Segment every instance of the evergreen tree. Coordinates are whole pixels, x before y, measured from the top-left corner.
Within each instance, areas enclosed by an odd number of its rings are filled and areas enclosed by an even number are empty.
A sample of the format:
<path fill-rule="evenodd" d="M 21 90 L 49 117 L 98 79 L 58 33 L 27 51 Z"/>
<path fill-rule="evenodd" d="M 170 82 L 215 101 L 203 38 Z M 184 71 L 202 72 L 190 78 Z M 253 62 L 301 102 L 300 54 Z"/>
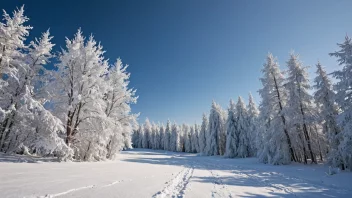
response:
<path fill-rule="evenodd" d="M 171 131 L 170 144 L 170 149 L 168 150 L 173 151 L 174 151 L 174 152 L 178 150 L 179 140 L 178 131 L 176 123 L 173 123 L 171 127 Z"/>
<path fill-rule="evenodd" d="M 257 152 L 257 139 L 259 128 L 258 124 L 259 125 L 260 124 L 258 120 L 259 115 L 259 111 L 254 101 L 252 94 L 249 94 L 248 112 L 249 131 L 248 132 L 250 145 L 250 156 L 256 156 Z"/>
<path fill-rule="evenodd" d="M 249 157 L 250 153 L 250 145 L 249 136 L 248 117 L 247 110 L 245 104 L 242 99 L 243 98 L 239 97 L 237 102 L 236 109 L 236 122 L 235 133 L 237 134 L 238 138 L 237 153 L 238 157 Z"/>
<path fill-rule="evenodd" d="M 307 163 L 307 159 L 309 156 L 313 163 L 317 163 L 316 160 L 316 156 L 313 151 L 313 147 L 311 138 L 309 132 L 309 127 L 313 125 L 314 119 L 316 112 L 312 102 L 313 97 L 309 93 L 310 88 L 307 71 L 306 70 L 307 68 L 302 66 L 302 64 L 299 60 L 298 55 L 291 54 L 288 63 L 287 61 L 288 70 L 288 74 L 286 86 L 289 94 L 287 108 L 287 115 L 290 115 L 291 137 L 295 137 L 294 138 L 298 144 L 294 145 L 296 153 L 296 156 L 300 156 L 298 154 L 303 148 L 303 153 L 301 155 L 303 158 L 305 163 Z"/>
<path fill-rule="evenodd" d="M 238 154 L 237 148 L 238 144 L 238 136 L 236 133 L 237 124 L 236 121 L 236 105 L 233 100 L 230 100 L 230 104 L 228 110 L 228 114 L 226 124 L 227 134 L 226 147 L 226 151 L 225 156 L 231 158 L 233 158 L 237 156 Z"/>
<path fill-rule="evenodd" d="M 191 137 L 194 132 L 194 130 L 193 126 L 190 126 L 190 127 L 186 127 L 186 129 L 190 128 L 188 129 L 190 130 L 185 130 L 184 132 L 184 136 L 185 146 L 184 144 L 185 148 L 185 152 L 190 153 L 192 152 Z"/>
<path fill-rule="evenodd" d="M 283 85 L 284 81 L 284 78 L 280 70 L 277 62 L 271 53 L 267 57 L 267 61 L 264 65 L 263 71 L 263 77 L 260 79 L 264 87 L 258 91 L 262 99 L 260 106 L 261 118 L 265 127 L 264 142 L 267 142 L 259 155 L 260 160 L 265 163 L 278 164 L 287 164 L 292 161 L 296 161 L 291 139 L 288 132 L 287 125 L 287 120 L 283 110 L 285 106 L 287 97 L 286 91 Z"/>
<path fill-rule="evenodd" d="M 223 117 L 223 111 L 219 105 L 213 101 L 212 106 L 212 107 L 209 118 L 209 129 L 208 127 L 209 132 L 207 138 L 206 136 L 207 142 L 207 155 L 220 155 L 222 151 L 221 148 L 224 145 L 220 145 L 220 143 L 225 144 L 225 142 L 220 141 L 222 137 L 222 134 L 225 134 L 225 125 Z"/>
<path fill-rule="evenodd" d="M 318 61 L 317 68 L 317 72 L 316 70 L 317 75 L 314 81 L 315 85 L 314 87 L 316 90 L 314 94 L 314 98 L 317 105 L 319 109 L 319 113 L 318 122 L 322 122 L 323 126 L 323 132 L 327 137 L 329 145 L 329 152 L 328 159 L 329 163 L 336 167 L 344 168 L 343 160 L 338 147 L 341 141 L 341 137 L 339 135 L 340 130 L 337 124 L 336 119 L 338 113 L 338 107 L 335 103 L 335 94 L 333 90 L 332 84 L 326 72 Z"/>
<path fill-rule="evenodd" d="M 164 148 L 165 136 L 165 129 L 164 124 L 160 124 L 162 125 L 159 127 L 160 140 L 159 144 L 159 148 L 162 150 L 167 150 Z"/>
<path fill-rule="evenodd" d="M 144 130 L 143 144 L 143 148 L 147 148 L 145 149 L 151 148 L 151 144 L 152 140 L 151 136 L 152 130 L 152 126 L 148 118 L 146 118 L 144 125 L 143 132 Z"/>
<path fill-rule="evenodd" d="M 351 92 L 352 82 L 352 43 L 350 37 L 346 36 L 344 43 L 337 45 L 341 48 L 339 51 L 329 54 L 338 58 L 339 65 L 341 65 L 343 69 L 333 72 L 333 75 L 338 81 L 334 87 L 336 91 L 336 100 L 340 107 L 342 112 L 338 117 L 338 124 L 341 129 L 340 136 L 342 137 L 342 141 L 339 145 L 339 149 L 342 155 L 345 165 L 348 169 L 352 170 L 352 96 Z"/>
<path fill-rule="evenodd" d="M 193 133 L 191 142 L 192 144 L 192 152 L 197 153 L 199 152 L 199 140 L 198 142 L 199 136 L 199 127 L 196 123 L 194 126 L 194 133 Z"/>
<path fill-rule="evenodd" d="M 189 127 L 187 124 L 182 124 L 181 131 L 181 135 L 180 133 L 181 139 L 181 144 L 183 153 L 184 152 L 186 152 L 186 140 L 187 140 L 190 128 Z"/>
<path fill-rule="evenodd" d="M 180 142 L 181 136 L 181 134 L 178 126 L 175 122 L 172 127 L 172 133 L 175 137 L 175 150 L 173 151 L 181 152 L 182 150 Z"/>
<path fill-rule="evenodd" d="M 171 139 L 171 127 L 170 120 L 168 120 L 167 123 L 165 130 L 164 141 L 164 150 L 170 150 L 171 148 L 170 137 Z"/>
<path fill-rule="evenodd" d="M 144 133 L 143 126 L 141 123 L 138 128 L 139 133 L 138 146 L 136 147 L 140 148 L 144 148 L 143 141 L 144 143 Z"/>
<path fill-rule="evenodd" d="M 199 140 L 198 138 L 199 144 L 199 151 L 200 153 L 204 153 L 206 152 L 205 148 L 206 150 L 206 135 L 208 130 L 207 125 L 208 127 L 208 120 L 206 114 L 203 114 L 202 122 L 201 127 L 199 134 Z"/>

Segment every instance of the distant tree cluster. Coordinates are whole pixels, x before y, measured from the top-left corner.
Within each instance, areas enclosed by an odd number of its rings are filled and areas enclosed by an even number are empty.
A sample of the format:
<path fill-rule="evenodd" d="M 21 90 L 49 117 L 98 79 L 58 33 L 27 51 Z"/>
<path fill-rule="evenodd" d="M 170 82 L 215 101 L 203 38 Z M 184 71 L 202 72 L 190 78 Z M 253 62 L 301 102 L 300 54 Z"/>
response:
<path fill-rule="evenodd" d="M 91 35 L 87 40 L 79 29 L 72 39 L 66 38 L 66 45 L 59 53 L 53 53 L 52 37 L 48 31 L 43 33 L 39 39 L 27 43 L 26 40 L 32 27 L 24 24 L 29 20 L 24 14 L 24 8 L 20 7 L 10 15 L 4 11 L 3 20 L 0 24 L 0 151 L 8 153 L 24 153 L 44 156 L 48 155 L 71 159 L 89 161 L 93 160 L 112 159 L 122 149 L 131 147 L 132 128 L 138 115 L 131 114 L 130 104 L 136 102 L 135 90 L 128 88 L 130 74 L 126 72 L 127 66 L 118 58 L 114 65 L 109 64 L 107 59 L 103 56 L 104 52 L 102 46 L 96 42 Z M 47 69 L 52 59 L 55 64 L 50 65 L 54 69 Z"/>
<path fill-rule="evenodd" d="M 285 72 L 281 72 L 277 60 L 272 54 L 268 54 L 262 70 L 263 75 L 261 79 L 262 87 L 259 91 L 261 102 L 258 109 L 255 104 L 251 95 L 249 95 L 249 102 L 247 106 L 240 96 L 236 104 L 232 99 L 226 112 L 214 101 L 210 111 L 209 119 L 204 114 L 201 127 L 196 125 L 190 127 L 186 125 L 179 126 L 175 124 L 171 125 L 169 120 L 165 130 L 163 125 L 150 124 L 149 120 L 134 133 L 133 142 L 134 147 L 142 148 L 161 149 L 172 151 L 197 152 L 206 155 L 221 155 L 231 158 L 259 157 L 260 162 L 274 164 L 288 164 L 292 162 L 309 163 L 316 163 L 320 161 L 326 161 L 334 167 L 352 170 L 352 43 L 350 38 L 346 37 L 344 43 L 338 44 L 340 50 L 329 55 L 338 58 L 338 64 L 343 68 L 332 73 L 337 81 L 334 85 L 320 63 L 316 64 L 316 76 L 313 83 L 310 83 L 307 71 L 308 67 L 303 65 L 298 55 L 291 53 Z M 143 145 L 138 142 L 149 142 Z"/>

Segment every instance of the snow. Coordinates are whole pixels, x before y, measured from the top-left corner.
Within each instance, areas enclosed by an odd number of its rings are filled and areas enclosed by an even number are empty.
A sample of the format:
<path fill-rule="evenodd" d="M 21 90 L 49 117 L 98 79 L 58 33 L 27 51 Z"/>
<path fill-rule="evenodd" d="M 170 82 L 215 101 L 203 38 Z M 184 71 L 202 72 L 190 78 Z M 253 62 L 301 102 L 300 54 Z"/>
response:
<path fill-rule="evenodd" d="M 135 149 L 121 152 L 115 161 L 95 162 L 56 162 L 47 158 L 39 158 L 0 154 L 0 187 L 1 197 L 25 197 L 29 198 L 48 197 L 159 197 L 272 197 L 352 197 L 352 187 L 350 181 L 352 173 L 344 171 L 334 175 L 327 175 L 328 167 L 322 164 L 310 165 L 295 164 L 282 166 L 276 166 L 259 163 L 257 158 L 231 159 L 215 156 L 202 156 L 195 154 L 191 154 L 143 149 Z"/>

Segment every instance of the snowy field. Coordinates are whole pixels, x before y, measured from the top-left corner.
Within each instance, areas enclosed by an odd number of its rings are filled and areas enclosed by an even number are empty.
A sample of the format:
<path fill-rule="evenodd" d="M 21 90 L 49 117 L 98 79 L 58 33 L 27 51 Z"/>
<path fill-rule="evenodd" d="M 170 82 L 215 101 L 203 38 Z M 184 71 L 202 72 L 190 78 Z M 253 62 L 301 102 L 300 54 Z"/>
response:
<path fill-rule="evenodd" d="M 93 163 L 83 162 L 78 163 L 72 162 L 59 163 L 46 160 L 0 154 L 0 197 L 96 197 L 100 198 L 119 197 L 227 197 L 352 197 L 352 173 L 345 172 L 330 176 L 326 174 L 328 167 L 321 165 L 302 165 L 276 166 L 260 164 L 256 159 L 228 159 L 220 157 L 208 157 L 182 153 L 136 149 L 129 151 L 125 151 L 121 153 L 116 161 L 100 162 Z"/>

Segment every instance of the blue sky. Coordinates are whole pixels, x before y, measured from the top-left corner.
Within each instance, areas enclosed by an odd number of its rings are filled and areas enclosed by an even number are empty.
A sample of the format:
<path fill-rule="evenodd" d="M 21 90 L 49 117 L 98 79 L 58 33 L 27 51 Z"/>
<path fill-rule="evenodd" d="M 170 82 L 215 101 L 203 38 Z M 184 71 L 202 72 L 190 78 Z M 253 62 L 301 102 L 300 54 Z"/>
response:
<path fill-rule="evenodd" d="M 165 122 L 168 118 L 179 123 L 199 123 L 203 112 L 208 113 L 213 99 L 226 108 L 230 98 L 236 99 L 241 94 L 246 100 L 248 93 L 252 92 L 258 103 L 260 99 L 256 91 L 260 88 L 261 69 L 267 53 L 271 52 L 278 57 L 281 68 L 285 69 L 285 63 L 291 50 L 299 53 L 304 64 L 312 66 L 319 60 L 331 71 L 337 68 L 335 59 L 327 55 L 337 49 L 336 42 L 342 42 L 346 34 L 352 35 L 352 1 L 346 0 L 325 1 L 321 0 L 303 1 L 274 0 L 264 1 L 236 1 L 180 0 L 176 1 L 154 0 L 147 1 L 143 0 L 122 1 L 112 0 L 89 1 L 85 0 L 77 1 L 62 0 L 58 1 L 45 1 L 41 0 L 31 1 L 10 0 L 1 2 L 1 8 L 11 13 L 15 7 L 24 4 L 27 16 L 32 20 L 28 23 L 34 27 L 30 37 L 38 36 L 49 27 L 57 47 L 64 47 L 64 37 L 71 38 L 80 26 L 87 37 L 92 33 L 101 42 L 106 51 L 106 57 L 113 61 L 119 57 L 130 66 L 128 71 L 131 72 L 131 86 L 137 89 L 139 97 L 138 103 L 132 106 L 134 112 L 141 112 L 140 122 L 148 116 L 150 120 Z M 311 78 L 313 78 L 315 68 L 311 68 Z"/>

